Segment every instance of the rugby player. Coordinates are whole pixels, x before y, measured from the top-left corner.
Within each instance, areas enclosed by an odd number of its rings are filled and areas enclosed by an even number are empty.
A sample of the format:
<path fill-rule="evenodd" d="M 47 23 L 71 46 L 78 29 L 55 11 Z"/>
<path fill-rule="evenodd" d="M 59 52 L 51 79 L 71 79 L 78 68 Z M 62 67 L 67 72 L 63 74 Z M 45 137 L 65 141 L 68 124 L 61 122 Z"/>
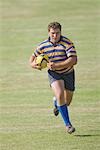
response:
<path fill-rule="evenodd" d="M 70 40 L 66 37 L 62 35 L 61 31 L 62 27 L 60 23 L 56 22 L 51 22 L 48 26 L 48 33 L 49 37 L 44 41 L 39 44 L 34 52 L 30 58 L 30 63 L 31 67 L 36 69 L 40 69 L 35 60 L 36 57 L 41 54 L 45 54 L 48 55 L 49 59 L 48 68 L 48 76 L 51 88 L 52 88 L 54 95 L 54 113 L 56 117 L 60 111 L 60 113 L 64 122 L 67 132 L 70 134 L 76 131 L 72 124 L 69 116 L 68 107 L 72 101 L 73 96 L 75 89 L 75 72 L 74 65 L 78 64 L 77 63 L 77 55 L 75 47 L 72 41 Z"/>

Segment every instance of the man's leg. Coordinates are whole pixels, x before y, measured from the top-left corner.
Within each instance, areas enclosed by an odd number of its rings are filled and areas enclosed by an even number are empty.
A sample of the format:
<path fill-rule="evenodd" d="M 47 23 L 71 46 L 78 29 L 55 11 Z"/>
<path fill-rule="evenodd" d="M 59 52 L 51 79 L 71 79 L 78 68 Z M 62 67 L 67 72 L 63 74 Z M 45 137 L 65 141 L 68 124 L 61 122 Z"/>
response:
<path fill-rule="evenodd" d="M 73 95 L 74 92 L 66 89 L 65 91 L 64 89 L 64 93 L 65 101 L 68 107 L 72 101 Z"/>
<path fill-rule="evenodd" d="M 73 95 L 73 91 L 68 90 L 64 90 L 64 93 L 65 101 L 67 105 L 68 107 L 72 101 Z M 53 97 L 53 101 L 55 109 L 54 107 L 54 115 L 57 116 L 58 116 L 59 112 L 57 105 L 57 98 L 55 97 Z"/>
<path fill-rule="evenodd" d="M 64 93 L 64 84 L 63 80 L 58 80 L 54 81 L 51 85 L 52 89 L 57 100 L 57 104 L 60 105 L 61 105 L 65 104 Z"/>
<path fill-rule="evenodd" d="M 57 99 L 54 95 L 53 99 L 53 103 L 54 107 L 53 112 L 55 116 L 58 116 L 59 112 L 57 101 Z"/>
<path fill-rule="evenodd" d="M 75 128 L 73 128 L 70 121 L 67 107 L 64 96 L 64 81 L 62 80 L 56 80 L 58 81 L 54 81 L 51 85 L 51 86 L 56 97 L 57 98 L 58 108 L 60 112 L 66 126 L 68 133 L 71 133 L 75 131 Z"/>

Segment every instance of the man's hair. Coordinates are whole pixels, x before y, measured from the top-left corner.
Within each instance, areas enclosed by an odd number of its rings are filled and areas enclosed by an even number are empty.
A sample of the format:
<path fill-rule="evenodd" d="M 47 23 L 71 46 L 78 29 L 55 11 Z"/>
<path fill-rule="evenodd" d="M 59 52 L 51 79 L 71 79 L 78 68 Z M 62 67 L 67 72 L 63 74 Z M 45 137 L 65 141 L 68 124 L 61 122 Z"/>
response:
<path fill-rule="evenodd" d="M 51 22 L 48 26 L 48 31 L 50 31 L 50 28 L 56 29 L 60 29 L 61 32 L 61 27 L 60 23 L 56 22 Z"/>

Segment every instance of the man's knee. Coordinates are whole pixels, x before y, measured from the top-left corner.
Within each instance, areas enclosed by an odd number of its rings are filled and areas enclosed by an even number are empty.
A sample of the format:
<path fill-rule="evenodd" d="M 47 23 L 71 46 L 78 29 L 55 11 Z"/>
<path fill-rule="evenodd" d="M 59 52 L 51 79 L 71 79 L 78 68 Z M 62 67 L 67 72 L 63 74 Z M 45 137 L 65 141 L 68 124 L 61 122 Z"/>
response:
<path fill-rule="evenodd" d="M 65 100 L 68 107 L 70 105 L 72 101 L 72 97 L 67 97 Z"/>
<path fill-rule="evenodd" d="M 67 107 L 68 106 L 70 106 L 72 100 L 68 101 L 66 100 Z"/>
<path fill-rule="evenodd" d="M 67 93 L 65 96 L 65 101 L 68 107 L 70 104 L 71 104 L 73 96 L 73 93 Z"/>

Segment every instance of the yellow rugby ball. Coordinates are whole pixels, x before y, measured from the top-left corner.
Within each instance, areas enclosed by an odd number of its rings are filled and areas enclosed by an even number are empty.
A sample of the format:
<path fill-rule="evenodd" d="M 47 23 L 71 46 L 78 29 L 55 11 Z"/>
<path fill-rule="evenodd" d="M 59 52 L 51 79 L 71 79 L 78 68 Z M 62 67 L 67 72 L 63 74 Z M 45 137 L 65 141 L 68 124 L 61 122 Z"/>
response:
<path fill-rule="evenodd" d="M 41 68 L 42 69 L 46 68 L 47 66 L 48 60 L 48 56 L 44 54 L 40 54 L 38 57 L 37 55 L 36 62 Z"/>

